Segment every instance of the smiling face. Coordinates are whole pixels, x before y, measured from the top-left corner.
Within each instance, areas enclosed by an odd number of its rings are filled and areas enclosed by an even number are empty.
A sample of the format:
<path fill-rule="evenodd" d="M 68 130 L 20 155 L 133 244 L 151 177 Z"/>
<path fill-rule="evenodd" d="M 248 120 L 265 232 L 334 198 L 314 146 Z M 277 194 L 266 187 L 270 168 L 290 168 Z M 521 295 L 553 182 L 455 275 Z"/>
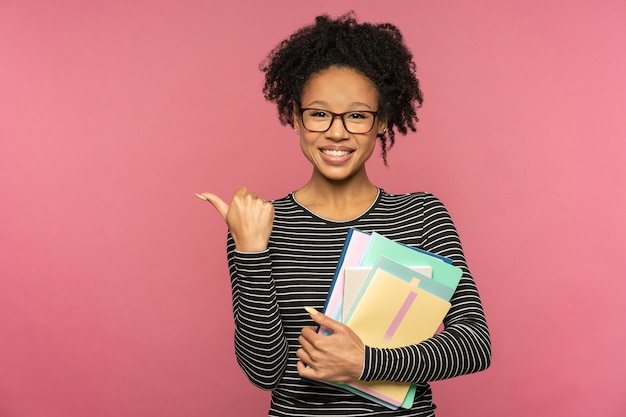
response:
<path fill-rule="evenodd" d="M 304 154 L 314 167 L 314 174 L 333 181 L 345 180 L 361 175 L 365 176 L 365 163 L 372 154 L 375 147 L 377 135 L 382 133 L 386 123 L 378 115 L 370 132 L 354 134 L 347 131 L 340 117 L 336 117 L 326 132 L 313 132 L 306 129 L 297 111 L 293 126 L 300 135 L 300 145 Z M 360 111 L 378 112 L 378 96 L 376 88 L 371 80 L 352 69 L 335 67 L 331 67 L 311 77 L 304 89 L 301 100 L 301 108 L 309 108 L 336 113 L 347 113 L 345 118 L 361 124 L 360 118 L 366 113 L 361 114 Z M 326 114 L 323 112 L 315 112 L 314 117 Z"/>

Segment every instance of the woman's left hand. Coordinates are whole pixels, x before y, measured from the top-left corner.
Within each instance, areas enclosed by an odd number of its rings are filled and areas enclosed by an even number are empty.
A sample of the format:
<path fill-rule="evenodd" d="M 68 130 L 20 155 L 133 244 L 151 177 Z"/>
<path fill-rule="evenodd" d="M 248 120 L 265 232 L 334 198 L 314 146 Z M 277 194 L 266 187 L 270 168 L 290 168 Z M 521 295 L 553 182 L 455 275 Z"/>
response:
<path fill-rule="evenodd" d="M 301 377 L 331 382 L 346 382 L 358 379 L 362 373 L 364 362 L 364 345 L 360 338 L 347 326 L 311 308 L 306 308 L 311 317 L 317 324 L 329 330 L 333 333 L 327 336 L 318 334 L 315 327 L 304 327 L 298 339 L 301 345 L 296 354 L 300 360 L 297 364 L 297 368 Z"/>

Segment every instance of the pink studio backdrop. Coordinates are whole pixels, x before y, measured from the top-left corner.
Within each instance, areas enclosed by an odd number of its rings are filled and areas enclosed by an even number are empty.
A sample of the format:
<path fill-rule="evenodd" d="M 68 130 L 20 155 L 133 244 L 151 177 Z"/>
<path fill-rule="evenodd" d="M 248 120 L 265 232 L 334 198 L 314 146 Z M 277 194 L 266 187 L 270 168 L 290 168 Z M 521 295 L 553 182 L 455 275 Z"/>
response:
<path fill-rule="evenodd" d="M 280 197 L 307 181 L 309 170 L 291 130 L 278 124 L 274 107 L 261 98 L 262 74 L 256 69 L 267 51 L 285 36 L 323 11 L 336 15 L 352 8 L 365 20 L 394 22 L 401 28 L 416 58 L 425 96 L 418 133 L 399 139 L 386 169 L 377 157 L 369 163 L 372 179 L 389 192 L 430 191 L 442 198 L 453 214 L 484 301 L 493 336 L 493 366 L 486 372 L 433 384 L 440 416 L 622 416 L 626 414 L 625 307 L 626 181 L 626 47 L 626 4 L 622 1 L 360 1 L 270 2 L 3 0 L 0 7 L 0 417 L 265 416 L 269 395 L 249 384 L 234 361 L 229 286 L 224 254 L 225 226 L 209 206 L 193 197 L 195 192 L 214 191 L 226 198 L 244 184 L 268 199 Z"/>

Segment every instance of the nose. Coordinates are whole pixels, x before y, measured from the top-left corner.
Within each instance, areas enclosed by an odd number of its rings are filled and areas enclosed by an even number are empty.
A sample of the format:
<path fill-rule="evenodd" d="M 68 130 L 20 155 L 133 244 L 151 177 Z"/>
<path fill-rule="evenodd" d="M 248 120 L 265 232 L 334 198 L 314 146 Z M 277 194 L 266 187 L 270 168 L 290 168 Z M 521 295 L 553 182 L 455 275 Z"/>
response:
<path fill-rule="evenodd" d="M 349 133 L 345 127 L 343 119 L 341 115 L 335 115 L 332 121 L 330 127 L 326 132 L 328 137 L 334 140 L 342 140 L 346 139 L 349 135 Z"/>

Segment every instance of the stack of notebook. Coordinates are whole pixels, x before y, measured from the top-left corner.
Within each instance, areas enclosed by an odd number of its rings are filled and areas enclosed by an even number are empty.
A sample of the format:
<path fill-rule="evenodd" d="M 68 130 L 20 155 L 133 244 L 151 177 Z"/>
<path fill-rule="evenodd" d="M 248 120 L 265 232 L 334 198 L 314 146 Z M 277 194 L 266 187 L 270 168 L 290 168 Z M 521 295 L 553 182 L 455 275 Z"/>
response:
<path fill-rule="evenodd" d="M 461 278 L 462 270 L 452 265 L 448 259 L 392 241 L 376 233 L 369 234 L 355 229 L 350 229 L 336 270 L 335 277 L 327 298 L 324 313 L 328 316 L 349 326 L 368 346 L 378 348 L 394 348 L 418 343 L 433 336 L 442 325 L 442 321 L 450 307 L 450 300 Z M 413 403 L 416 388 L 411 383 L 379 381 L 356 381 L 349 383 L 332 383 L 332 385 L 352 392 L 393 409 L 400 407 L 409 408 Z M 320 327 L 319 334 L 328 334 L 329 330 Z"/>

